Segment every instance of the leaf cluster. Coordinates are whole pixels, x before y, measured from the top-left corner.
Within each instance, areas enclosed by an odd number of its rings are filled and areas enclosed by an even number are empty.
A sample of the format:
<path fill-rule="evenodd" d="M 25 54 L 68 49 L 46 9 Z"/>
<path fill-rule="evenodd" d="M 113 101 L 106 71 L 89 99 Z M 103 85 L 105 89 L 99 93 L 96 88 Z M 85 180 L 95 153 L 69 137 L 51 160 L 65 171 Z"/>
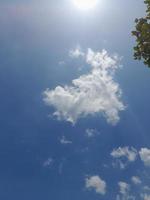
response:
<path fill-rule="evenodd" d="M 147 8 L 146 12 L 146 16 L 142 18 L 136 19 L 135 20 L 135 29 L 136 30 L 132 31 L 132 35 L 136 37 L 136 46 L 134 48 L 134 59 L 139 60 L 143 60 L 145 65 L 148 65 L 146 66 L 150 67 L 150 0 L 145 0 L 144 3 L 146 4 Z"/>

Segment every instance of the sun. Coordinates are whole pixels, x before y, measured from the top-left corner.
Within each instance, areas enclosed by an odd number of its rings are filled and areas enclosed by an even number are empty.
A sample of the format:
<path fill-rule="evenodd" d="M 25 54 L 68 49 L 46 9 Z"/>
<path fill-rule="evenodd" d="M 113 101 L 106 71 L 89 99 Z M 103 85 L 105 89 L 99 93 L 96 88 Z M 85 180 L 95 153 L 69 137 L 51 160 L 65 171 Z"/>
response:
<path fill-rule="evenodd" d="M 96 5 L 98 0 L 73 0 L 76 7 L 78 7 L 80 9 L 84 10 L 88 10 L 94 8 Z"/>

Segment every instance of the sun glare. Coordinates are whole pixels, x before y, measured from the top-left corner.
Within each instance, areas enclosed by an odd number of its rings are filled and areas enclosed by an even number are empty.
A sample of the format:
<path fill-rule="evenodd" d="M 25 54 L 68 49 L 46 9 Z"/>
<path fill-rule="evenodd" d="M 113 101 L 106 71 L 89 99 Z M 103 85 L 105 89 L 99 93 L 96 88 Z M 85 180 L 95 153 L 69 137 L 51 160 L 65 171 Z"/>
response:
<path fill-rule="evenodd" d="M 88 10 L 94 8 L 96 5 L 98 0 L 74 0 L 74 2 L 75 6 L 79 8 L 80 9 L 84 10 Z"/>

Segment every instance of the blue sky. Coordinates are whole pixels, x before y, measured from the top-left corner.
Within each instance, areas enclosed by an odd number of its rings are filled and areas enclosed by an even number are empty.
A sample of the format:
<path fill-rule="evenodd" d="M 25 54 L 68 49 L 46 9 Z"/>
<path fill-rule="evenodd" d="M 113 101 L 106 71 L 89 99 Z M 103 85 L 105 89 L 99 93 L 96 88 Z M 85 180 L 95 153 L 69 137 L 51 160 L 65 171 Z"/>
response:
<path fill-rule="evenodd" d="M 86 11 L 78 8 L 74 5 L 73 0 L 64 0 L 60 1 L 46 0 L 17 1 L 1 0 L 0 5 L 0 67 L 1 71 L 0 76 L 0 108 L 1 112 L 0 121 L 0 200 L 31 200 L 36 199 L 71 200 L 95 200 L 99 199 L 110 200 L 150 200 L 150 125 L 149 121 L 150 101 L 150 71 L 140 62 L 133 60 L 133 53 L 132 49 L 135 42 L 131 34 L 134 24 L 134 18 L 144 16 L 145 8 L 142 0 L 123 1 L 115 0 L 99 0 L 95 8 Z"/>

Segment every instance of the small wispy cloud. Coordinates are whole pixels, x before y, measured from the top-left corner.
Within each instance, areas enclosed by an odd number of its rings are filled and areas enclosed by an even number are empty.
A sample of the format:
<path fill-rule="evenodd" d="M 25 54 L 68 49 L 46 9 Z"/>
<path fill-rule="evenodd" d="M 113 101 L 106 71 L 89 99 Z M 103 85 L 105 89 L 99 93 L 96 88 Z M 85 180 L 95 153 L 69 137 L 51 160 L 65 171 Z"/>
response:
<path fill-rule="evenodd" d="M 86 56 L 84 55 L 86 54 L 82 51 L 80 46 L 78 45 L 75 49 L 71 49 L 69 52 L 69 56 L 72 58 L 77 58 Z"/>
<path fill-rule="evenodd" d="M 146 191 L 150 192 L 150 186 L 145 186 L 142 188 Z"/>
<path fill-rule="evenodd" d="M 64 145 L 71 144 L 72 144 L 72 141 L 67 140 L 65 136 L 62 136 L 61 140 L 60 138 L 60 143 Z"/>
<path fill-rule="evenodd" d="M 59 61 L 58 63 L 60 66 L 65 65 L 65 61 Z"/>
<path fill-rule="evenodd" d="M 85 133 L 88 138 L 91 138 L 95 136 L 100 134 L 100 132 L 98 130 L 94 129 L 86 129 Z"/>
<path fill-rule="evenodd" d="M 138 185 L 142 183 L 141 179 L 140 178 L 136 176 L 132 176 L 131 181 L 136 185 Z"/>
<path fill-rule="evenodd" d="M 48 158 L 45 162 L 44 160 L 43 167 L 45 167 L 50 168 L 53 164 L 54 161 L 53 158 Z"/>

